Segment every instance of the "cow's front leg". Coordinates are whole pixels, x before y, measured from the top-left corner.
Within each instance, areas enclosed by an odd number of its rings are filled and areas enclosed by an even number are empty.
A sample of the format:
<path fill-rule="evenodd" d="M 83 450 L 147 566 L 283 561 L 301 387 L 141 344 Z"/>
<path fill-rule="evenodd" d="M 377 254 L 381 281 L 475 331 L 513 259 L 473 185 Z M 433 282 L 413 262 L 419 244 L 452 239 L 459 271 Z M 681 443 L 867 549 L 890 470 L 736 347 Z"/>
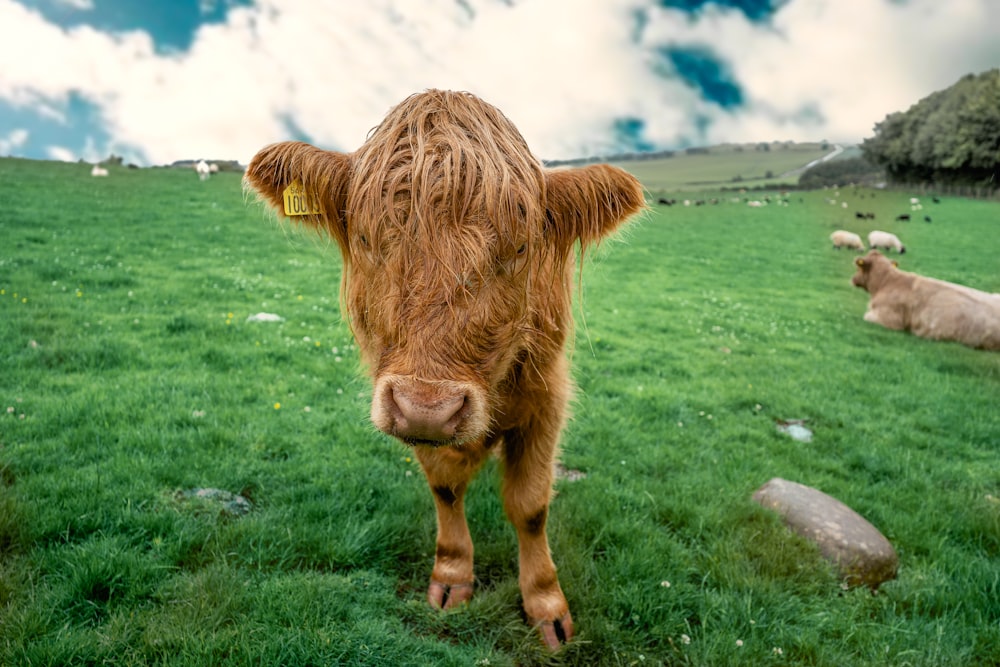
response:
<path fill-rule="evenodd" d="M 449 447 L 417 447 L 415 453 L 423 469 L 434 498 L 437 517 L 437 533 L 435 561 L 427 594 L 428 603 L 434 608 L 449 609 L 468 601 L 473 595 L 473 546 L 464 511 L 464 495 L 471 480 L 482 464 L 488 452 L 482 445 L 470 445 L 460 449 Z"/>
<path fill-rule="evenodd" d="M 555 650 L 573 637 L 573 626 L 568 604 L 561 589 L 549 548 L 546 529 L 554 472 L 553 466 L 558 429 L 553 425 L 551 429 L 539 428 L 531 430 L 514 429 L 504 433 L 504 458 L 505 462 L 503 493 L 505 510 L 517 532 L 519 547 L 519 582 L 525 609 L 529 622 L 538 627 L 543 640 L 549 648 Z"/>

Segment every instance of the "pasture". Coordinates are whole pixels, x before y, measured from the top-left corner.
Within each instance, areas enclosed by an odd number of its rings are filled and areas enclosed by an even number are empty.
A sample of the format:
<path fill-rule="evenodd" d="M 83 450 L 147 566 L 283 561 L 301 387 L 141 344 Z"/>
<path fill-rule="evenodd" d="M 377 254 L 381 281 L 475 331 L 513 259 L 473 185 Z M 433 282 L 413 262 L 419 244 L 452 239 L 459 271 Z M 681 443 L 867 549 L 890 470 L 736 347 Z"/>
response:
<path fill-rule="evenodd" d="M 466 507 L 477 548 L 477 592 L 468 608 L 437 614 L 424 603 L 426 579 L 434 554 L 434 505 L 411 452 L 367 423 L 370 393 L 338 305 L 339 255 L 331 244 L 282 228 L 242 195 L 238 175 L 222 173 L 200 183 L 194 171 L 112 169 L 109 178 L 92 179 L 85 165 L 0 159 L 0 590 L 0 664 L 8 665 L 649 665 L 1000 665 L 1000 355 L 917 338 L 862 322 L 868 295 L 850 285 L 855 253 L 830 248 L 833 229 L 894 231 L 907 245 L 901 268 L 1000 292 L 1000 205 L 954 198 L 926 202 L 910 223 L 892 221 L 909 207 L 909 193 L 842 190 L 790 194 L 788 205 L 752 208 L 722 193 L 719 205 L 656 207 L 585 259 L 573 359 L 579 391 L 562 449 L 563 475 L 550 511 L 549 538 L 577 628 L 577 640 L 552 657 L 520 616 L 515 537 L 499 503 L 496 465 L 488 465 L 470 489 Z M 874 523 L 900 554 L 900 575 L 879 590 L 846 589 L 809 543 L 791 536 L 778 518 L 749 501 L 752 492 L 774 476 L 797 481 L 835 496 Z M 815 434 L 808 444 L 778 432 L 777 423 L 801 419 Z M 259 312 L 278 314 L 281 322 L 248 322 Z M 875 221 L 854 219 L 854 211 L 874 211 Z"/>

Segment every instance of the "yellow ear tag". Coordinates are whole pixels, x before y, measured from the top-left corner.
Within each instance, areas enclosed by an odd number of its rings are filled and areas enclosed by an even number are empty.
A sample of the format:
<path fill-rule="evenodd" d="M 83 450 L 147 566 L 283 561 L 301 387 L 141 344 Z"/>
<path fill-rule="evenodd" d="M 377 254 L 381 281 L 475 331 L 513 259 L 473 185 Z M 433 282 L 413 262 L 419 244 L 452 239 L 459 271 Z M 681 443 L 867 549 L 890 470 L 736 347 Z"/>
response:
<path fill-rule="evenodd" d="M 299 216 L 315 214 L 320 214 L 323 212 L 318 197 L 305 191 L 300 181 L 296 179 L 283 191 L 283 196 L 284 212 L 286 216 Z"/>

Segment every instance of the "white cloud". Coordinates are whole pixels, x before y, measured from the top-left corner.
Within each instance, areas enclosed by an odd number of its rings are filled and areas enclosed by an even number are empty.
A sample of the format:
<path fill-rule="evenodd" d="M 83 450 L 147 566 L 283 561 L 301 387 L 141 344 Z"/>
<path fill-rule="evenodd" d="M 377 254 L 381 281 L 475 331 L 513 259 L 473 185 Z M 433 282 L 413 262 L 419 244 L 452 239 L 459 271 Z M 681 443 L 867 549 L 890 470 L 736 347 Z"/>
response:
<path fill-rule="evenodd" d="M 651 38 L 667 39 L 676 43 L 708 45 L 729 63 L 737 80 L 744 85 L 750 107 L 733 113 L 715 111 L 710 141 L 746 139 L 828 139 L 836 141 L 857 141 L 871 134 L 872 126 L 893 111 L 903 110 L 935 90 L 945 89 L 966 73 L 981 71 L 1000 64 L 1000 4 L 990 0 L 911 0 L 905 4 L 871 0 L 859 9 L 859 3 L 840 0 L 791 0 L 775 14 L 772 25 L 752 24 L 736 11 L 708 10 L 701 19 L 690 21 L 684 13 L 664 11 L 651 29 Z M 817 110 L 821 118 L 811 118 L 802 110 Z"/>
<path fill-rule="evenodd" d="M 30 135 L 27 129 L 19 128 L 11 131 L 4 137 L 0 135 L 0 155 L 9 155 L 12 150 L 22 147 L 27 141 Z"/>
<path fill-rule="evenodd" d="M 48 146 L 46 149 L 46 153 L 49 159 L 66 162 L 74 162 L 79 159 L 70 149 L 60 146 Z"/>
<path fill-rule="evenodd" d="M 92 11 L 94 8 L 94 4 L 93 0 L 57 0 L 59 4 L 81 11 Z"/>
<path fill-rule="evenodd" d="M 532 0 L 510 5 L 499 0 L 468 0 L 474 16 L 453 0 L 430 0 L 417 8 L 390 0 L 326 4 L 311 0 L 259 0 L 253 8 L 231 8 L 224 24 L 202 25 L 187 53 L 157 54 L 151 35 L 140 31 L 111 35 L 85 26 L 64 30 L 13 0 L 0 0 L 0 63 L 16 65 L 0 67 L 0 98 L 16 106 L 32 106 L 51 119 L 62 119 L 71 92 L 96 106 L 114 144 L 87 148 L 96 154 L 142 152 L 151 164 L 198 157 L 247 160 L 263 144 L 287 138 L 290 123 L 326 147 L 354 150 L 391 106 L 409 94 L 431 87 L 467 89 L 497 105 L 516 123 L 537 155 L 553 159 L 610 150 L 609 128 L 616 117 L 642 118 L 648 139 L 666 146 L 696 139 L 710 142 L 785 139 L 860 140 L 889 112 L 902 109 L 967 74 L 1000 63 L 1000 4 L 990 0 L 931 0 L 847 2 L 840 0 L 789 0 L 768 24 L 752 23 L 736 10 L 706 9 L 695 18 L 676 10 L 657 9 L 654 0 Z M 726 61 L 747 97 L 748 107 L 722 110 L 679 81 L 665 79 L 652 71 L 653 48 L 661 44 L 708 45 Z M 641 45 L 632 43 L 634 10 L 647 8 L 650 18 Z"/>

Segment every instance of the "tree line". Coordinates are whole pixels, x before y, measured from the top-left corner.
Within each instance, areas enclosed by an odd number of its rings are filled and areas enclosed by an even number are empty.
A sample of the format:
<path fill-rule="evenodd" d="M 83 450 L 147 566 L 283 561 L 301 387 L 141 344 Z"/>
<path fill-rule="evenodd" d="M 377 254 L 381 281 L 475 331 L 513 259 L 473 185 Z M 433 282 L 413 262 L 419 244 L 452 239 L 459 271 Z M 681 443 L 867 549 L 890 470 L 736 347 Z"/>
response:
<path fill-rule="evenodd" d="M 861 147 L 865 161 L 884 169 L 889 182 L 903 184 L 937 183 L 944 185 L 964 185 L 994 189 L 1000 188 L 1000 69 L 992 69 L 977 75 L 968 74 L 950 87 L 923 98 L 906 111 L 892 113 L 874 126 L 874 135 L 864 140 Z"/>

